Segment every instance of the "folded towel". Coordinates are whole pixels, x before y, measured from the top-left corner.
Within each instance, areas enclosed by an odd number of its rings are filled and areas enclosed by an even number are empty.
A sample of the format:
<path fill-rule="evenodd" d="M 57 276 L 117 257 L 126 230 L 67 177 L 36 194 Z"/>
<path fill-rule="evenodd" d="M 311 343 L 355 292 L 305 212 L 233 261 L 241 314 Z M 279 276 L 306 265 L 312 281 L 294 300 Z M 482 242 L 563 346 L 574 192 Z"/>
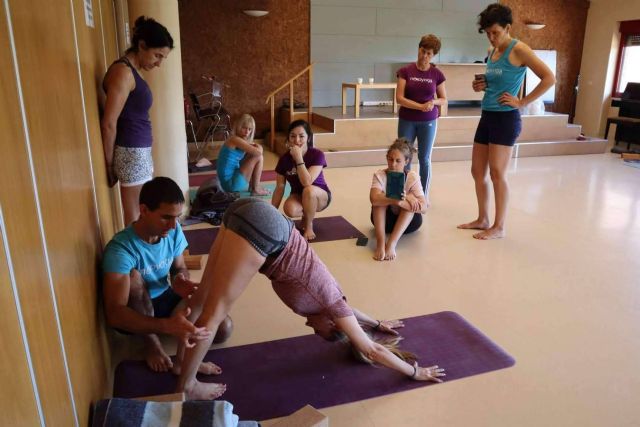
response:
<path fill-rule="evenodd" d="M 239 421 L 237 415 L 233 414 L 233 405 L 226 401 L 196 401 L 174 402 L 154 402 L 117 398 L 101 400 L 97 403 L 93 417 L 93 427 L 106 427 L 110 426 L 127 427 L 195 427 L 203 426 L 220 427 L 258 427 L 259 423 L 252 421 Z"/>

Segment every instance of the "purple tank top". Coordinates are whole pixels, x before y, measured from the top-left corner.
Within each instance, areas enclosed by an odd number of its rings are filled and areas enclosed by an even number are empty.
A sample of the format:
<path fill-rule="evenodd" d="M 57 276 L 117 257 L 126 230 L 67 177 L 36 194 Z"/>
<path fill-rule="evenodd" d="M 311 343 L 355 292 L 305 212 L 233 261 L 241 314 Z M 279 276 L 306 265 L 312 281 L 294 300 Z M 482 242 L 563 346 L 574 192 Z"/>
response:
<path fill-rule="evenodd" d="M 122 62 L 131 68 L 135 81 L 135 89 L 129 95 L 117 122 L 117 131 L 115 144 L 122 147 L 135 148 L 144 148 L 152 146 L 152 136 L 151 123 L 149 117 L 149 110 L 153 101 L 151 90 L 146 82 L 126 58 L 122 58 L 114 63 Z"/>

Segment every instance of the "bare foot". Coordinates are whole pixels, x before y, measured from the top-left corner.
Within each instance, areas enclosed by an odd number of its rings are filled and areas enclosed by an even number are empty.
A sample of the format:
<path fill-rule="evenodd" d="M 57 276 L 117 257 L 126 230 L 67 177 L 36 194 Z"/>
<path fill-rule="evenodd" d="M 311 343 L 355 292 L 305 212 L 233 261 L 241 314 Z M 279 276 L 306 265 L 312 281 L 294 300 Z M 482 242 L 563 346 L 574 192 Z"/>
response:
<path fill-rule="evenodd" d="M 491 228 L 473 235 L 474 239 L 484 240 L 499 239 L 505 237 L 506 233 L 503 228 L 491 227 Z"/>
<path fill-rule="evenodd" d="M 373 256 L 373 259 L 379 261 L 383 261 L 385 258 L 385 249 L 384 245 L 377 245 L 376 248 L 375 252 Z"/>
<path fill-rule="evenodd" d="M 193 379 L 193 384 L 185 386 L 184 392 L 185 392 L 187 400 L 213 400 L 221 396 L 226 390 L 226 384 L 214 383 L 204 383 Z"/>
<path fill-rule="evenodd" d="M 488 220 L 483 220 L 477 219 L 477 220 L 467 223 L 458 225 L 457 228 L 460 229 L 471 229 L 486 230 L 490 228 L 490 224 L 489 224 Z"/>
<path fill-rule="evenodd" d="M 271 195 L 271 191 L 262 187 L 263 186 L 259 186 L 251 190 L 251 195 L 254 196 L 267 196 Z"/>
<path fill-rule="evenodd" d="M 198 368 L 198 373 L 206 375 L 218 375 L 222 373 L 222 369 L 217 365 L 211 362 L 201 362 Z M 179 376 L 181 373 L 181 366 L 177 363 L 175 363 L 172 369 L 172 374 Z"/>
<path fill-rule="evenodd" d="M 145 359 L 148 366 L 152 371 L 157 372 L 167 372 L 174 366 L 170 358 L 162 348 L 161 343 L 149 342 L 145 343 Z"/>
<path fill-rule="evenodd" d="M 309 227 L 304 229 L 304 233 L 303 234 L 304 238 L 308 241 L 310 241 L 316 238 L 316 235 L 313 230 L 313 227 Z"/>
<path fill-rule="evenodd" d="M 219 375 L 222 373 L 222 369 L 217 365 L 211 362 L 204 362 L 204 361 L 199 365 L 198 372 L 199 373 L 207 375 Z"/>
<path fill-rule="evenodd" d="M 385 255 L 384 259 L 387 260 L 395 260 L 396 256 L 396 249 L 395 245 L 389 245 L 387 242 L 387 246 L 385 248 Z"/>

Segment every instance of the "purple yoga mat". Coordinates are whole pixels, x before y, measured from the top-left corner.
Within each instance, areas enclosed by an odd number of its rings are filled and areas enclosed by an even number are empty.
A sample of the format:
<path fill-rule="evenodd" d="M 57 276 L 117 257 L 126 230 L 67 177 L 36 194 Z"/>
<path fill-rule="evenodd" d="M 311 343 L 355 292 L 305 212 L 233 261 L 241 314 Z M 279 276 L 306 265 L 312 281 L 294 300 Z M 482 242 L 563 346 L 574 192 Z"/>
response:
<path fill-rule="evenodd" d="M 350 223 L 343 216 L 333 216 L 329 217 L 316 218 L 314 221 L 314 229 L 316 236 L 312 243 L 365 237 L 362 233 Z M 188 244 L 189 253 L 195 255 L 208 254 L 209 251 L 218 233 L 218 228 L 205 228 L 207 229 L 187 230 L 184 231 Z M 300 221 L 296 221 L 296 226 L 300 227 Z"/>
<path fill-rule="evenodd" d="M 199 186 L 212 177 L 217 175 L 215 171 L 211 173 L 193 175 L 189 175 L 189 186 L 191 187 L 195 186 Z M 266 170 L 262 172 L 261 179 L 262 182 L 267 181 L 275 181 L 277 173 L 273 170 Z"/>
<path fill-rule="evenodd" d="M 417 382 L 389 369 L 369 366 L 354 360 L 349 349 L 344 344 L 327 342 L 313 334 L 292 338 L 209 351 L 205 359 L 221 366 L 224 374 L 217 376 L 198 376 L 201 381 L 227 383 L 227 390 L 221 398 L 234 404 L 234 411 L 242 419 L 264 420 L 287 415 L 307 404 L 320 408 L 342 404 L 436 384 L 429 382 Z M 446 369 L 446 382 L 469 376 L 509 367 L 515 365 L 515 360 L 481 332 L 455 312 L 441 312 L 405 319 L 405 328 L 399 329 L 403 337 L 402 348 L 414 352 L 418 357 L 421 367 L 437 364 Z M 116 368 L 113 396 L 129 398 L 173 392 L 177 378 L 169 373 L 154 373 L 147 368 L 144 361 L 124 361 Z"/>

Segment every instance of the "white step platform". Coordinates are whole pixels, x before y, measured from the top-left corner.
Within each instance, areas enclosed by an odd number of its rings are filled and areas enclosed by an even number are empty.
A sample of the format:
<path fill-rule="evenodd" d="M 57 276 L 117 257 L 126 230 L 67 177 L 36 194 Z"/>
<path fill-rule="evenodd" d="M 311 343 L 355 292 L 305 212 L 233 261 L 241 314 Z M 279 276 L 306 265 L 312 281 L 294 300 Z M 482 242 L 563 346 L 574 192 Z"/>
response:
<path fill-rule="evenodd" d="M 340 107 L 314 108 L 313 122 L 314 126 L 314 145 L 325 152 L 329 167 L 341 167 L 385 164 L 385 154 L 387 147 L 396 139 L 398 118 L 389 107 L 363 107 L 359 118 L 355 118 L 352 106 L 344 116 Z M 514 150 L 514 157 L 522 157 L 603 153 L 608 145 L 606 140 L 594 138 L 579 139 L 581 126 L 568 123 L 568 114 L 546 113 L 538 116 L 522 116 L 523 128 Z M 445 161 L 470 160 L 475 132 L 480 116 L 480 109 L 468 107 L 449 107 L 447 116 L 441 117 L 438 121 L 438 129 L 432 157 L 432 161 Z M 276 151 L 281 154 L 284 150 L 284 141 L 281 136 L 276 142 Z"/>

